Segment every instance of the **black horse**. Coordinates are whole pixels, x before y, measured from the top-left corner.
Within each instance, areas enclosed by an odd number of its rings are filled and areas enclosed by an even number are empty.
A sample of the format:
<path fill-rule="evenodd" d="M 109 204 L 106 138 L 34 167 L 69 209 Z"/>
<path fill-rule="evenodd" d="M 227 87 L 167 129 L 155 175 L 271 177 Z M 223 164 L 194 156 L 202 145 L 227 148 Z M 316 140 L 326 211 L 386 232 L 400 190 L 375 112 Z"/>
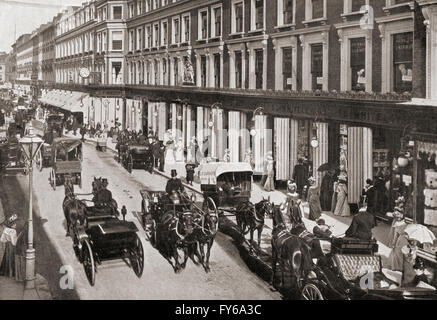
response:
<path fill-rule="evenodd" d="M 200 260 L 206 272 L 209 272 L 210 270 L 209 264 L 210 252 L 215 239 L 216 234 L 218 230 L 218 223 L 219 219 L 215 209 L 210 207 L 214 205 L 212 202 L 208 202 L 208 208 L 204 207 L 203 214 L 200 218 L 196 219 L 195 236 L 197 244 L 197 248 L 194 248 L 194 253 L 198 256 L 200 252 Z M 206 247 L 206 255 L 205 252 L 205 245 Z"/>
<path fill-rule="evenodd" d="M 174 269 L 175 273 L 180 273 L 185 268 L 189 253 L 189 246 L 197 242 L 194 235 L 194 218 L 192 213 L 190 212 L 179 213 L 175 215 L 171 212 L 167 212 L 162 218 L 161 223 L 158 223 L 157 238 L 158 241 L 156 245 L 166 259 L 167 259 Z M 179 261 L 179 252 L 181 249 L 183 253 L 183 260 L 182 265 Z M 172 257 L 174 261 L 173 264 Z"/>
<path fill-rule="evenodd" d="M 281 269 L 281 282 L 280 287 L 284 286 L 285 279 L 284 274 L 285 270 L 288 269 L 294 282 L 291 286 L 296 287 L 300 289 L 301 284 L 307 277 L 313 266 L 310 248 L 304 240 L 289 232 L 285 224 L 279 207 L 275 206 L 273 216 L 273 227 L 271 243 L 272 243 L 272 283 L 275 288 L 276 285 L 275 280 L 276 268 L 278 261 Z"/>
<path fill-rule="evenodd" d="M 263 199 L 258 203 L 254 205 L 249 201 L 246 201 L 239 204 L 236 210 L 236 216 L 237 224 L 241 232 L 245 235 L 250 232 L 250 247 L 251 253 L 253 250 L 253 234 L 256 229 L 258 233 L 257 245 L 259 250 L 261 242 L 261 235 L 264 227 L 266 215 L 272 216 L 274 206 L 269 199 Z"/>
<path fill-rule="evenodd" d="M 65 196 L 62 206 L 67 225 L 67 231 L 66 235 L 67 237 L 72 235 L 72 230 L 76 227 L 77 223 L 84 224 L 86 205 L 82 201 L 78 199 L 74 193 L 74 185 L 72 179 L 72 177 L 67 175 L 64 180 Z"/>

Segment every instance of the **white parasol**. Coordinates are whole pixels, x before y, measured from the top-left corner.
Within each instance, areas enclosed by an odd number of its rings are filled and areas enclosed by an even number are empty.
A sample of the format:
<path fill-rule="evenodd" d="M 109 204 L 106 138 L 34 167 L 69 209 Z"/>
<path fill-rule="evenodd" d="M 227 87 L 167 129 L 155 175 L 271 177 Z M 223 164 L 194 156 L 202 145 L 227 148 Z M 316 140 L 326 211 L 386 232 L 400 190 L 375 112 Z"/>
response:
<path fill-rule="evenodd" d="M 427 228 L 426 226 L 418 224 L 409 224 L 405 227 L 404 232 L 408 234 L 409 238 L 413 240 L 416 240 L 421 243 L 430 243 L 432 244 L 436 238 L 432 231 Z"/>

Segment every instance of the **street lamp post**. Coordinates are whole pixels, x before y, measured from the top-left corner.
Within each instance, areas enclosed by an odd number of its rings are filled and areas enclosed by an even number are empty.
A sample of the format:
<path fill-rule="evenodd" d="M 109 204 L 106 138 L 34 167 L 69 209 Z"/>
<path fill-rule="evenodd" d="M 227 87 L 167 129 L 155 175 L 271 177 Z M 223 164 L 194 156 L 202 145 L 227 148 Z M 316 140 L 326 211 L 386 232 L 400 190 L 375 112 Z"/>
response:
<path fill-rule="evenodd" d="M 33 192 L 33 160 L 36 155 L 39 151 L 43 143 L 42 139 L 34 134 L 32 126 L 30 126 L 27 135 L 22 138 L 19 142 L 27 160 L 29 176 L 29 205 L 28 228 L 28 247 L 26 251 L 26 268 L 25 289 L 33 289 L 35 286 L 35 250 L 33 244 Z"/>

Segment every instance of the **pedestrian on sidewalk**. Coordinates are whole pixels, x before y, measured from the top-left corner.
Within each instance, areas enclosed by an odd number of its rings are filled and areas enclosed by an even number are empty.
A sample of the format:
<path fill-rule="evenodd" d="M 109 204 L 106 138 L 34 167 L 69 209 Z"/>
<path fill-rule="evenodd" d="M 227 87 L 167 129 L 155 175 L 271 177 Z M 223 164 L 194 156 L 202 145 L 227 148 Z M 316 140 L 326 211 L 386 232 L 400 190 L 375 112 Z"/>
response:
<path fill-rule="evenodd" d="M 267 168 L 270 157 L 272 157 L 272 153 L 271 151 L 267 152 L 267 153 L 263 162 L 263 170 L 261 180 L 260 182 L 261 186 L 265 186 L 268 176 L 268 168 Z"/>
<path fill-rule="evenodd" d="M 191 162 L 192 163 L 187 163 L 185 167 L 186 169 L 186 179 L 188 184 L 192 186 L 193 185 L 195 170 L 195 164 Z"/>
<path fill-rule="evenodd" d="M 164 141 L 160 141 L 159 158 L 159 170 L 160 172 L 164 172 L 165 160 L 166 148 L 163 142 Z"/>
<path fill-rule="evenodd" d="M 320 204 L 320 195 L 319 188 L 316 184 L 316 181 L 314 177 L 310 177 L 308 180 L 309 185 L 310 185 L 308 189 L 308 195 L 307 197 L 310 209 L 309 215 L 309 219 L 315 221 L 317 221 L 321 216 L 322 210 Z"/>
<path fill-rule="evenodd" d="M 82 137 L 81 138 L 82 142 L 86 141 L 85 140 L 86 128 L 85 124 L 82 124 L 81 128 L 80 129 L 80 133 Z"/>
<path fill-rule="evenodd" d="M 272 156 L 268 154 L 267 159 L 267 168 L 266 166 L 267 174 L 266 181 L 264 185 L 264 190 L 268 192 L 271 192 L 275 190 L 274 181 L 274 160 Z"/>
<path fill-rule="evenodd" d="M 308 180 L 308 172 L 306 167 L 304 164 L 304 158 L 299 158 L 297 163 L 294 168 L 292 179 L 293 179 L 297 186 L 297 191 L 302 198 L 303 195 L 303 189 L 306 184 L 307 184 Z"/>
<path fill-rule="evenodd" d="M 331 207 L 332 203 L 332 198 L 334 190 L 333 188 L 334 182 L 334 177 L 335 171 L 333 170 L 328 170 L 322 180 L 321 184 L 320 193 L 320 197 L 321 207 L 323 211 L 330 211 L 334 209 Z"/>
<path fill-rule="evenodd" d="M 348 201 L 347 188 L 347 178 L 345 175 L 341 175 L 338 177 L 337 194 L 337 201 L 336 206 L 334 210 L 334 214 L 338 216 L 346 217 L 351 215 L 350 208 Z"/>
<path fill-rule="evenodd" d="M 4 254 L 2 260 L 0 264 L 0 276 L 11 277 L 15 277 L 15 249 L 17 242 L 18 236 L 17 238 L 16 223 L 18 217 L 15 213 L 5 219 L 2 235 L 1 233 L 0 238 L 0 242 L 3 242 L 5 245 L 5 249 Z"/>

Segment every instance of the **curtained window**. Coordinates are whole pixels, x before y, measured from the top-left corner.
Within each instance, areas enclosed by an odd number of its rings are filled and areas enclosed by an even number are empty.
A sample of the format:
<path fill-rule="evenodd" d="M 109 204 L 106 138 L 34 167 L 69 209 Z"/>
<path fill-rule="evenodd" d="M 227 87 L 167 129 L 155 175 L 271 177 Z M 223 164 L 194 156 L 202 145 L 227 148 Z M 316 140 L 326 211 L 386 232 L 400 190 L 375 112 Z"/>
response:
<path fill-rule="evenodd" d="M 412 48 L 413 42 L 413 32 L 407 32 L 393 35 L 393 70 L 394 86 L 393 90 L 399 93 L 408 92 L 412 92 L 412 83 L 413 73 L 412 68 L 413 52 Z"/>
<path fill-rule="evenodd" d="M 350 57 L 351 79 L 351 86 L 352 90 L 359 91 L 364 91 L 365 89 L 366 80 L 365 59 L 365 51 L 366 47 L 365 38 L 361 37 L 362 38 L 356 38 L 350 39 Z"/>
<path fill-rule="evenodd" d="M 314 90 L 318 89 L 322 90 L 323 80 L 323 45 L 321 44 L 314 44 L 312 45 L 311 46 L 311 67 L 312 85 L 312 89 Z"/>

